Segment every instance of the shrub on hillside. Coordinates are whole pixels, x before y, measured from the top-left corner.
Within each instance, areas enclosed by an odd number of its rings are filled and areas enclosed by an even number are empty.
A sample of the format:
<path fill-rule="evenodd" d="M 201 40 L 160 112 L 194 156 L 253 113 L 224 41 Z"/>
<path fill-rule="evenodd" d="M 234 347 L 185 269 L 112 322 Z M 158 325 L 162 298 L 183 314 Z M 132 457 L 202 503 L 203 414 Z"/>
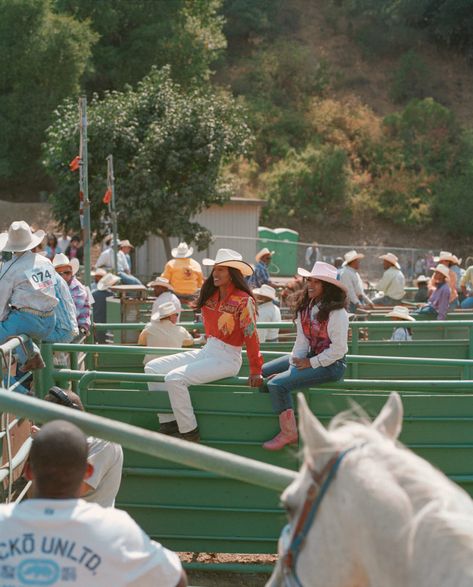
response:
<path fill-rule="evenodd" d="M 267 204 L 263 209 L 263 220 L 278 223 L 295 217 L 318 220 L 323 220 L 324 215 L 328 213 L 339 213 L 343 207 L 348 195 L 349 188 L 347 158 L 345 153 L 342 149 L 329 145 L 318 146 L 310 145 L 300 153 L 293 151 L 283 160 L 274 165 L 266 176 L 267 194 Z"/>
<path fill-rule="evenodd" d="M 426 85 L 428 80 L 429 74 L 427 66 L 423 59 L 417 54 L 415 50 L 410 50 L 401 57 L 398 68 L 394 71 L 390 93 L 391 99 L 396 103 L 404 103 L 412 99 L 418 98 L 420 99 L 425 97 Z"/>

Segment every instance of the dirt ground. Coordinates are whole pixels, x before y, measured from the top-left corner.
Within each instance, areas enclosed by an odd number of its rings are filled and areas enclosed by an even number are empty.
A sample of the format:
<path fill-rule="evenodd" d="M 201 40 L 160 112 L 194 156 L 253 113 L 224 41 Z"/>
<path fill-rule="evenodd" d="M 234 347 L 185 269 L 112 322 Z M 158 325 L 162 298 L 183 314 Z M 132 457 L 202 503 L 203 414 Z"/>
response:
<path fill-rule="evenodd" d="M 266 573 L 261 573 L 237 572 L 231 573 L 215 571 L 188 570 L 189 584 L 196 587 L 263 587 L 269 579 L 270 574 Z M 248 565 L 274 565 L 277 559 L 275 555 L 220 554 L 210 553 L 193 553 L 185 552 L 179 554 L 182 562 L 207 564 L 212 563 L 220 563 Z"/>

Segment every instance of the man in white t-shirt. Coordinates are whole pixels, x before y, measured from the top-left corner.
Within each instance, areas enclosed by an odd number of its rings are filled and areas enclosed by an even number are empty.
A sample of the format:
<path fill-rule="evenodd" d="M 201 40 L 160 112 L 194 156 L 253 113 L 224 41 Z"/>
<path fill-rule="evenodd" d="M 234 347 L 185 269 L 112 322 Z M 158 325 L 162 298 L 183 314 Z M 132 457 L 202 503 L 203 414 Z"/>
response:
<path fill-rule="evenodd" d="M 114 507 L 115 499 L 120 487 L 123 464 L 123 450 L 119 444 L 91 436 L 87 440 L 89 448 L 88 462 L 93 466 L 93 472 L 81 488 L 80 497 L 89 502 L 94 502 L 104 507 Z M 49 402 L 68 407 L 81 411 L 85 411 L 79 395 L 70 390 L 64 390 L 56 386 L 49 389 L 44 399 Z"/>
<path fill-rule="evenodd" d="M 257 322 L 281 322 L 281 313 L 279 308 L 275 303 L 277 300 L 276 290 L 272 287 L 266 284 L 264 284 L 259 288 L 252 289 L 258 306 L 258 318 Z M 267 342 L 277 342 L 279 334 L 279 329 L 265 329 L 257 327 L 260 343 Z"/>
<path fill-rule="evenodd" d="M 87 462 L 88 452 L 87 438 L 75 425 L 57 419 L 43 426 L 34 438 L 25 472 L 28 479 L 32 481 L 33 498 L 17 504 L 0 505 L 0 550 L 1 564 L 0 587 L 20 587 L 26 585 L 44 585 L 56 587 L 109 587 L 186 587 L 187 581 L 178 556 L 149 538 L 126 512 L 104 507 L 78 499 L 82 482 L 90 477 L 93 467 Z"/>
<path fill-rule="evenodd" d="M 203 338 L 194 339 L 190 333 L 183 327 L 177 324 L 178 316 L 176 307 L 173 302 L 167 302 L 158 306 L 157 311 L 151 317 L 151 322 L 147 324 L 139 336 L 138 345 L 153 347 L 166 347 L 170 348 L 189 347 L 193 345 L 194 341 L 201 342 Z M 145 355 L 143 362 L 145 365 L 157 355 Z"/>
<path fill-rule="evenodd" d="M 128 260 L 128 256 L 133 247 L 129 240 L 123 240 L 119 242 L 119 249 L 117 252 L 117 265 L 116 272 L 121 279 L 123 284 L 130 285 L 142 285 L 140 280 L 131 274 L 131 268 Z M 115 268 L 114 253 L 113 249 L 110 245 L 109 248 L 105 249 L 99 256 L 96 262 L 96 268 L 103 268 L 109 271 Z"/>

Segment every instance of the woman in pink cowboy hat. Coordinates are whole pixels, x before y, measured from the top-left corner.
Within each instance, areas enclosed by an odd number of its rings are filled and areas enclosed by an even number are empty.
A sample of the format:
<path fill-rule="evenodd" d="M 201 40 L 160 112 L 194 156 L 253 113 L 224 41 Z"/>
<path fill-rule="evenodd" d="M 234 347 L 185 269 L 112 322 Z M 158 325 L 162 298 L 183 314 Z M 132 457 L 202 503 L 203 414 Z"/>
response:
<path fill-rule="evenodd" d="M 348 314 L 346 310 L 347 299 L 346 286 L 337 280 L 337 271 L 335 267 L 323 262 L 316 262 L 310 272 L 302 268 L 298 268 L 298 274 L 305 278 L 305 284 L 295 310 L 295 322 L 297 329 L 296 341 L 290 355 L 273 360 L 263 366 L 262 375 L 268 378 L 267 385 L 274 411 L 279 415 L 280 432 L 271 440 L 262 446 L 269 450 L 279 450 L 289 444 L 297 443 L 298 436 L 291 392 L 295 390 L 312 387 L 322 383 L 341 380 L 346 368 L 345 355 L 348 349 Z"/>

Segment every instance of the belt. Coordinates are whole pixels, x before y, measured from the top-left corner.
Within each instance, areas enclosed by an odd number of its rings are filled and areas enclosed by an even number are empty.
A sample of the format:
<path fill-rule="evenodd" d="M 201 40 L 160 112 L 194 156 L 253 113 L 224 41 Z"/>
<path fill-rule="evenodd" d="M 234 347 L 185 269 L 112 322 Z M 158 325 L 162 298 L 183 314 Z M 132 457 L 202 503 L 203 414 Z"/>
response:
<path fill-rule="evenodd" d="M 42 317 L 49 317 L 54 315 L 54 311 L 52 310 L 45 312 L 36 309 L 24 307 L 20 308 L 12 306 L 12 310 L 15 310 L 21 312 L 28 313 Z"/>

